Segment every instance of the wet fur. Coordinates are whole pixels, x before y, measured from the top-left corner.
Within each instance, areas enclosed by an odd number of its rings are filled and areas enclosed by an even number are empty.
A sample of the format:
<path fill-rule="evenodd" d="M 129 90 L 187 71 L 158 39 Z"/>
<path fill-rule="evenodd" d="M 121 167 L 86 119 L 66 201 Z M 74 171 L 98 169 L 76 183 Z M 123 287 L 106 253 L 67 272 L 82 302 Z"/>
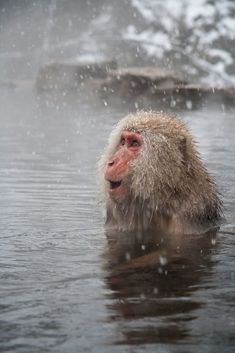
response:
<path fill-rule="evenodd" d="M 140 111 L 136 114 L 131 114 L 120 121 L 112 133 L 107 147 L 99 163 L 103 187 L 102 191 L 107 210 L 107 225 L 116 226 L 120 229 L 127 230 L 139 229 L 143 230 L 154 228 L 174 233 L 192 233 L 205 231 L 218 225 L 221 219 L 221 202 L 214 182 L 200 159 L 191 135 L 183 122 L 173 116 L 161 113 Z M 123 181 L 125 186 L 126 194 L 124 199 L 117 202 L 111 199 L 108 194 L 108 183 L 103 178 L 106 162 L 111 159 L 115 152 L 119 143 L 121 134 L 123 130 L 140 132 L 144 140 L 144 146 L 137 159 L 129 164 L 128 173 Z"/>

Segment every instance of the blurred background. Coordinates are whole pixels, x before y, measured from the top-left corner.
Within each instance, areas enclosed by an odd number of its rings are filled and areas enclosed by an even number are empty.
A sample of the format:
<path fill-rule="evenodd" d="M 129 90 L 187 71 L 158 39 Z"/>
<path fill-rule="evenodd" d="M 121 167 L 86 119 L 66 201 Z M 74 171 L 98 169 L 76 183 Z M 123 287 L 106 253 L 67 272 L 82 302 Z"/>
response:
<path fill-rule="evenodd" d="M 235 83 L 235 4 L 233 0 L 200 0 L 196 2 L 192 0 L 183 0 L 179 1 L 169 0 L 118 0 L 43 0 L 39 1 L 23 0 L 0 0 L 0 61 L 1 79 L 29 79 L 34 78 L 39 68 L 48 63 L 56 61 L 91 62 L 105 60 L 116 60 L 119 66 L 123 67 L 134 66 L 155 66 L 181 73 L 190 81 L 205 82 L 214 85 L 231 85 Z"/>
<path fill-rule="evenodd" d="M 0 352 L 19 353 L 117 353 L 128 352 L 199 353 L 235 353 L 235 197 L 235 142 L 234 138 L 235 124 L 235 0 L 228 0 L 0 0 L 0 284 Z M 184 238 L 184 244 L 170 245 L 161 238 L 150 243 L 142 239 L 120 237 L 114 232 L 117 248 L 112 251 L 106 238 L 102 205 L 99 200 L 100 180 L 97 176 L 97 163 L 113 127 L 126 113 L 145 108 L 169 110 L 185 121 L 196 140 L 201 157 L 216 181 L 224 203 L 224 222 L 216 238 L 207 236 Z M 160 260 L 132 269 L 128 261 L 139 261 L 149 255 Z"/>

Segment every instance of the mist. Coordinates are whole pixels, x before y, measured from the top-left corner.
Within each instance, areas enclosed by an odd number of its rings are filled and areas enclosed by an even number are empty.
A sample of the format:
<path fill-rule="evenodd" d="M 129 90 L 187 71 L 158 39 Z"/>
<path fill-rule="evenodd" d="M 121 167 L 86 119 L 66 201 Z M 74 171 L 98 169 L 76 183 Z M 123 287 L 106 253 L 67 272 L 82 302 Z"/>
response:
<path fill-rule="evenodd" d="M 23 353 L 96 353 L 149 352 L 196 353 L 200 352 L 229 353 L 235 352 L 235 306 L 234 255 L 235 237 L 235 167 L 234 163 L 235 99 L 235 2 L 231 0 L 164 0 L 39 0 L 0 0 L 0 237 L 1 241 L 0 274 L 0 352 Z M 203 162 L 215 181 L 224 204 L 224 220 L 216 234 L 188 235 L 173 239 L 157 233 L 121 232 L 116 229 L 107 230 L 105 223 L 106 212 L 100 198 L 101 183 L 97 165 L 113 128 L 125 114 L 138 110 L 163 110 L 183 120 L 194 137 Z"/>

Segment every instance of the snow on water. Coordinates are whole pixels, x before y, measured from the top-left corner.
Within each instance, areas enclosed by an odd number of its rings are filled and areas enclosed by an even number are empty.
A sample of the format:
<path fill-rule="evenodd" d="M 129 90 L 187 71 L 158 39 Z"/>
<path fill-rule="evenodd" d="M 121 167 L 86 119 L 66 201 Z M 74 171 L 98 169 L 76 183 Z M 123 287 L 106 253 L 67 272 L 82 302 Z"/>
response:
<path fill-rule="evenodd" d="M 235 84 L 235 23 L 234 19 L 235 9 L 235 1 L 223 0 L 212 3 L 208 0 L 183 0 L 179 1 L 171 0 L 139 0 L 121 1 L 109 0 L 90 1 L 76 0 L 64 1 L 52 0 L 48 2 L 30 2 L 23 0 L 19 3 L 1 2 L 0 7 L 0 67 L 3 79 L 23 77 L 27 78 L 34 77 L 39 67 L 51 61 L 79 61 L 116 60 L 120 66 L 143 65 L 151 65 L 183 73 L 188 80 L 196 82 L 200 81 L 212 84 Z"/>

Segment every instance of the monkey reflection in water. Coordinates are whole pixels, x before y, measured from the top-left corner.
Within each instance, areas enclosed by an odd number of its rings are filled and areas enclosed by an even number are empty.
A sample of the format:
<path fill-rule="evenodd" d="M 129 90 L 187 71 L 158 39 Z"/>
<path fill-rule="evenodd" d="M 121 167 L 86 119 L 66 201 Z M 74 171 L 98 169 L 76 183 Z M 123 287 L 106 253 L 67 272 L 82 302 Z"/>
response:
<path fill-rule="evenodd" d="M 202 162 L 196 149 L 193 138 L 183 122 L 167 114 L 141 111 L 135 114 L 131 114 L 120 121 L 112 133 L 110 139 L 99 164 L 103 188 L 102 193 L 107 212 L 106 229 L 108 248 L 105 254 L 107 269 L 107 285 L 112 291 L 112 298 L 117 300 L 110 307 L 113 313 L 113 318 L 138 319 L 142 318 L 146 320 L 155 317 L 166 317 L 155 326 L 152 321 L 143 326 L 122 332 L 125 336 L 119 339 L 119 343 L 173 342 L 182 339 L 190 335 L 189 322 L 196 316 L 192 312 L 203 304 L 190 298 L 190 296 L 200 284 L 204 276 L 208 276 L 213 263 L 210 256 L 211 252 L 215 250 L 215 236 L 221 222 L 221 202 L 214 182 Z"/>

